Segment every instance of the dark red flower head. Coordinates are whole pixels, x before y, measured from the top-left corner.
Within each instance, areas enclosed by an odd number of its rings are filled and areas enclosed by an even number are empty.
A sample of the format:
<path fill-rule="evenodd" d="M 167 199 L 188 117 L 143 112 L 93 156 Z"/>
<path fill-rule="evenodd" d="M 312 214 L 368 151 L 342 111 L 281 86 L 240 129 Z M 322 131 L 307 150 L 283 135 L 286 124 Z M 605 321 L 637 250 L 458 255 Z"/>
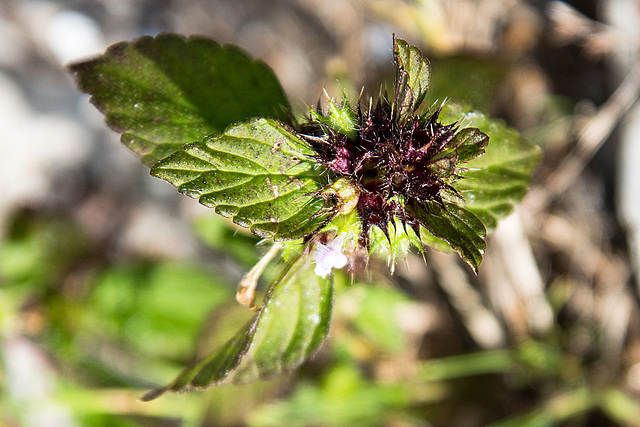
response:
<path fill-rule="evenodd" d="M 398 219 L 406 230 L 409 225 L 419 238 L 422 225 L 432 234 L 446 238 L 446 221 L 440 220 L 442 209 L 449 209 L 463 198 L 452 186 L 465 170 L 457 166 L 483 154 L 489 137 L 476 128 L 458 129 L 457 123 L 444 124 L 439 121 L 441 108 L 429 114 L 417 114 L 428 90 L 430 75 L 430 64 L 418 49 L 394 37 L 395 87 L 392 101 L 384 94 L 374 106 L 371 101 L 366 109 L 359 105 L 353 112 L 346 101 L 341 108 L 330 101 L 326 114 L 319 108 L 300 129 L 301 136 L 307 140 L 316 153 L 316 160 L 327 168 L 333 176 L 332 184 L 320 194 L 326 201 L 324 212 L 331 211 L 330 219 L 356 208 L 361 222 L 360 244 L 369 247 L 369 232 L 374 225 L 380 228 L 390 242 L 389 223 L 394 227 Z"/>
<path fill-rule="evenodd" d="M 305 128 L 311 134 L 303 135 L 316 151 L 318 161 L 324 165 L 337 177 L 347 178 L 357 189 L 358 195 L 357 210 L 362 223 L 361 243 L 368 244 L 368 233 L 372 226 L 378 226 L 389 239 L 389 224 L 395 225 L 394 219 L 398 218 L 405 227 L 410 225 L 419 236 L 420 223 L 404 207 L 410 205 L 418 206 L 427 201 L 442 203 L 443 192 L 459 196 L 450 183 L 457 178 L 456 169 L 458 157 L 454 141 L 457 129 L 456 123 L 445 125 L 438 121 L 440 110 L 428 116 L 409 118 L 403 126 L 395 116 L 393 107 L 386 97 L 382 97 L 375 107 L 370 107 L 364 111 L 359 107 L 356 113 L 357 123 L 355 136 L 349 137 L 319 122 Z"/>

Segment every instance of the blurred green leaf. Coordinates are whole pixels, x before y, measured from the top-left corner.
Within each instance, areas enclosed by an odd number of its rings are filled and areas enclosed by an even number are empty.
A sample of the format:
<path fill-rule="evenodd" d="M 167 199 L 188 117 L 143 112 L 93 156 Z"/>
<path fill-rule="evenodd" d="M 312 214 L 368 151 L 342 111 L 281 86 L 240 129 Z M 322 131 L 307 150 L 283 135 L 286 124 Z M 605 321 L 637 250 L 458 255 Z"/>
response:
<path fill-rule="evenodd" d="M 57 218 L 37 217 L 26 214 L 15 217 L 6 240 L 0 247 L 0 279 L 6 280 L 5 285 L 23 285 L 39 289 L 54 283 L 70 264 L 89 253 L 90 248 L 88 240 L 79 226 L 67 218 Z"/>
<path fill-rule="evenodd" d="M 565 353 L 564 355 L 560 348 L 552 344 L 551 339 L 547 342 L 528 339 L 513 347 L 514 352 L 514 356 L 519 363 L 521 363 L 526 370 L 530 375 L 545 376 L 555 376 L 564 372 L 568 372 L 570 367 Z"/>
<path fill-rule="evenodd" d="M 322 188 L 319 175 L 323 171 L 310 157 L 315 153 L 291 131 L 275 120 L 260 118 L 230 126 L 223 134 L 206 138 L 203 142 L 188 145 L 155 165 L 151 171 L 152 175 L 164 179 L 177 186 L 181 192 L 200 201 L 204 205 L 215 209 L 216 213 L 232 218 L 239 225 L 250 228 L 252 232 L 264 238 L 287 239 L 296 239 L 310 233 L 322 224 L 327 214 L 318 215 L 325 202 L 314 193 Z"/>
<path fill-rule="evenodd" d="M 588 412 L 594 408 L 597 402 L 594 394 L 587 387 L 580 387 L 552 397 L 543 405 L 535 408 L 529 412 L 489 425 L 492 427 L 550 427 L 560 425 L 562 422 L 573 419 Z"/>
<path fill-rule="evenodd" d="M 277 78 L 263 62 L 253 60 L 236 46 L 222 46 L 207 38 L 195 36 L 186 38 L 173 34 L 161 34 L 154 38 L 146 36 L 130 42 L 122 42 L 110 46 L 104 54 L 96 59 L 71 65 L 69 69 L 74 73 L 80 89 L 92 95 L 91 101 L 104 113 L 109 126 L 122 133 L 122 142 L 141 157 L 145 164 L 150 165 L 174 152 L 186 143 L 202 140 L 205 136 L 223 131 L 230 124 L 256 116 L 269 116 L 286 120 L 290 107 Z"/>
<path fill-rule="evenodd" d="M 505 125 L 502 121 L 489 118 L 477 111 L 469 111 L 464 105 L 448 103 L 443 107 L 440 117 L 445 124 L 458 121 L 464 126 L 470 125 L 479 129 L 490 137 L 489 142 L 484 155 L 470 161 L 463 166 L 470 170 L 455 185 L 456 189 L 461 192 L 465 200 L 464 208 L 471 212 L 481 220 L 489 232 L 497 226 L 498 220 L 508 215 L 513 209 L 514 205 L 520 202 L 527 193 L 531 176 L 540 159 L 540 149 L 536 146 L 525 142 L 515 130 Z"/>
<path fill-rule="evenodd" d="M 464 57 L 436 57 L 431 59 L 431 82 L 427 98 L 428 105 L 441 103 L 448 99 L 458 100 L 468 102 L 474 108 L 486 111 L 490 109 L 509 70 L 509 64 L 498 61 L 494 58 L 488 59 Z"/>
<path fill-rule="evenodd" d="M 128 418 L 121 415 L 94 413 L 96 414 L 90 414 L 78 417 L 82 425 L 94 427 L 141 427 L 145 424 L 138 422 L 132 418 Z M 77 408 L 73 409 L 80 412 Z"/>
<path fill-rule="evenodd" d="M 405 348 L 406 342 L 404 334 L 399 324 L 399 316 L 402 309 L 411 303 L 409 299 L 398 290 L 390 288 L 368 284 L 356 284 L 346 290 L 340 299 L 346 299 L 347 304 L 359 307 L 352 320 L 352 322 L 356 329 L 373 343 L 375 347 L 386 352 L 400 352 Z"/>
<path fill-rule="evenodd" d="M 271 287 L 258 314 L 218 351 L 195 365 L 184 370 L 173 383 L 166 387 L 151 391 L 144 396 L 142 400 L 153 400 L 167 391 L 178 391 L 230 383 L 246 383 L 261 379 L 265 379 L 295 369 L 316 351 L 327 335 L 330 323 L 333 289 L 330 278 L 321 280 L 313 271 L 311 257 L 307 256 L 299 256 L 290 262 L 279 279 Z"/>
<path fill-rule="evenodd" d="M 621 424 L 630 426 L 635 425 L 640 421 L 640 403 L 637 399 L 626 394 L 619 390 L 611 388 L 603 392 L 600 399 L 600 407 L 605 414 L 609 416 L 613 420 Z"/>
<path fill-rule="evenodd" d="M 129 345 L 155 357 L 159 356 L 177 358 L 185 357 L 191 350 L 193 340 L 199 326 L 209 313 L 233 298 L 233 288 L 220 283 L 211 272 L 195 264 L 175 263 L 126 265 L 109 268 L 98 278 L 89 303 L 92 311 L 88 312 L 96 326 L 109 335 L 121 339 Z"/>
<path fill-rule="evenodd" d="M 84 426 L 103 426 L 107 427 L 116 426 L 134 426 L 165 425 L 161 418 L 172 419 L 180 419 L 184 426 L 193 425 L 199 419 L 203 404 L 207 404 L 201 396 L 191 396 L 187 399 L 183 396 L 171 396 L 161 402 L 157 402 L 141 405 L 137 400 L 140 390 L 136 388 L 83 388 L 70 384 L 66 384 L 58 393 L 60 401 L 67 405 L 77 416 Z"/>
<path fill-rule="evenodd" d="M 515 370 L 518 366 L 512 354 L 509 350 L 488 350 L 477 352 L 424 361 L 420 363 L 418 376 L 421 380 L 431 382 L 467 377 L 478 375 L 506 373 Z"/>
<path fill-rule="evenodd" d="M 301 384 L 289 399 L 264 405 L 249 416 L 248 423 L 252 427 L 301 426 L 317 425 L 326 426 L 362 426 L 383 425 L 394 417 L 394 411 L 405 409 L 411 403 L 411 395 L 405 386 L 397 383 L 386 385 L 374 383 L 363 378 L 355 367 L 347 365 L 337 367 L 330 371 L 321 387 L 315 387 L 309 384 Z"/>
<path fill-rule="evenodd" d="M 230 222 L 230 221 L 212 213 L 201 215 L 193 221 L 193 228 L 199 238 L 208 246 L 230 257 L 248 267 L 255 265 L 261 257 L 257 245 L 260 240 L 259 237 L 249 233 L 240 233 L 238 227 Z"/>

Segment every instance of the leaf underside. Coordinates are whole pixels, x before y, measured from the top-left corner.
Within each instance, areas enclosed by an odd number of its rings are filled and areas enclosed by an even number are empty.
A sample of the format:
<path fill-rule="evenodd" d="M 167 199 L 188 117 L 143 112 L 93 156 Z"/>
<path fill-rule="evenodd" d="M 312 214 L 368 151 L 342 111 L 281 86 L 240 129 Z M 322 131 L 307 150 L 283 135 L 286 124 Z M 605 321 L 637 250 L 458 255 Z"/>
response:
<path fill-rule="evenodd" d="M 473 213 L 453 203 L 444 202 L 442 205 L 435 201 L 430 201 L 425 203 L 408 203 L 406 207 L 409 212 L 420 221 L 421 225 L 426 228 L 431 235 L 443 240 L 461 256 L 476 272 L 481 261 L 486 245 L 484 239 L 486 235 L 486 230 L 481 220 L 476 217 Z"/>
<path fill-rule="evenodd" d="M 102 56 L 89 61 L 69 65 L 81 90 L 92 95 L 91 100 L 104 115 L 108 125 L 122 134 L 121 141 L 141 157 L 145 164 L 150 165 L 174 152 L 187 143 L 202 140 L 205 136 L 223 131 L 230 124 L 256 116 L 266 116 L 287 120 L 286 114 L 290 107 L 283 91 L 272 70 L 262 62 L 253 60 L 236 46 L 221 46 L 212 40 L 198 36 L 186 38 L 173 34 L 161 34 L 154 38 L 148 36 L 110 46 Z"/>
<path fill-rule="evenodd" d="M 316 352 L 328 334 L 332 308 L 333 288 L 331 278 L 323 279 L 313 273 L 311 256 L 300 256 L 291 261 L 282 277 L 272 285 L 258 314 L 229 341 L 215 353 L 193 366 L 186 369 L 168 386 L 151 391 L 142 397 L 143 402 L 152 400 L 169 391 L 182 391 L 207 387 L 215 385 L 248 383 L 260 379 L 266 379 L 294 370 Z"/>
<path fill-rule="evenodd" d="M 252 119 L 231 126 L 222 134 L 205 138 L 203 142 L 189 144 L 155 165 L 151 171 L 152 175 L 166 180 L 179 188 L 181 192 L 200 201 L 204 205 L 214 208 L 217 213 L 230 218 L 239 225 L 250 228 L 258 236 L 280 240 L 296 239 L 315 231 L 325 220 L 327 213 L 320 213 L 325 202 L 314 194 L 323 187 L 319 177 L 323 169 L 309 158 L 314 152 L 291 131 L 275 119 Z"/>

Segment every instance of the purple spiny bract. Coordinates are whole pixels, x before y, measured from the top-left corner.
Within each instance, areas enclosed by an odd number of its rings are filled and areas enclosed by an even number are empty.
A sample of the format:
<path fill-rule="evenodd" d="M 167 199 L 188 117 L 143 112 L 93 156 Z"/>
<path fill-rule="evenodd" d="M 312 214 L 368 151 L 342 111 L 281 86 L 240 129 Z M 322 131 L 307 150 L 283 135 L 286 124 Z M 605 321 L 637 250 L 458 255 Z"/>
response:
<path fill-rule="evenodd" d="M 458 155 L 451 143 L 456 134 L 457 124 L 442 125 L 438 120 L 440 109 L 428 117 L 410 117 L 403 126 L 394 116 L 394 108 L 385 96 L 374 106 L 364 111 L 358 107 L 357 131 L 354 140 L 321 124 L 313 136 L 305 136 L 317 153 L 317 159 L 338 177 L 348 178 L 357 188 L 359 196 L 356 208 L 362 223 L 361 244 L 367 246 L 369 230 L 374 226 L 379 227 L 389 240 L 389 224 L 395 225 L 394 219 L 398 218 L 405 228 L 409 225 L 419 237 L 420 222 L 404 208 L 409 205 L 419 206 L 431 200 L 443 204 L 442 193 L 446 191 L 453 195 L 459 195 L 449 183 L 458 177 L 455 172 Z"/>

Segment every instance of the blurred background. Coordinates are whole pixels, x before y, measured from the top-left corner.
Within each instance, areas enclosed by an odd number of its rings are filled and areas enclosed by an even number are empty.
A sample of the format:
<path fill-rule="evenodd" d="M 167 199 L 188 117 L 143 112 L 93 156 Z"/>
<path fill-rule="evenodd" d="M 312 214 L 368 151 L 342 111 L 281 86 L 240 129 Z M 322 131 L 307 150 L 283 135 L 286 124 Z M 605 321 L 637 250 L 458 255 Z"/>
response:
<path fill-rule="evenodd" d="M 640 305 L 638 281 L 640 233 L 640 4 L 637 0 L 531 1 L 515 0 L 68 0 L 0 0 L 0 426 L 523 426 L 640 426 Z M 171 381 L 184 365 L 211 351 L 252 315 L 234 301 L 235 285 L 262 253 L 256 239 L 154 177 L 102 122 L 102 117 L 74 87 L 65 64 L 97 55 L 114 42 L 165 31 L 207 35 L 220 42 L 237 44 L 272 67 L 299 114 L 319 99 L 323 89 L 336 98 L 345 92 L 354 100 L 363 86 L 374 96 L 392 74 L 392 32 L 420 47 L 431 60 L 433 73 L 428 102 L 459 98 L 511 124 L 545 151 L 527 200 L 490 235 L 485 259 L 477 277 L 454 255 L 435 252 L 409 257 L 390 275 L 384 263 L 373 263 L 368 281 L 338 276 L 332 333 L 320 353 L 297 372 L 272 381 L 162 397 L 148 404 L 136 400 L 144 391 Z"/>

